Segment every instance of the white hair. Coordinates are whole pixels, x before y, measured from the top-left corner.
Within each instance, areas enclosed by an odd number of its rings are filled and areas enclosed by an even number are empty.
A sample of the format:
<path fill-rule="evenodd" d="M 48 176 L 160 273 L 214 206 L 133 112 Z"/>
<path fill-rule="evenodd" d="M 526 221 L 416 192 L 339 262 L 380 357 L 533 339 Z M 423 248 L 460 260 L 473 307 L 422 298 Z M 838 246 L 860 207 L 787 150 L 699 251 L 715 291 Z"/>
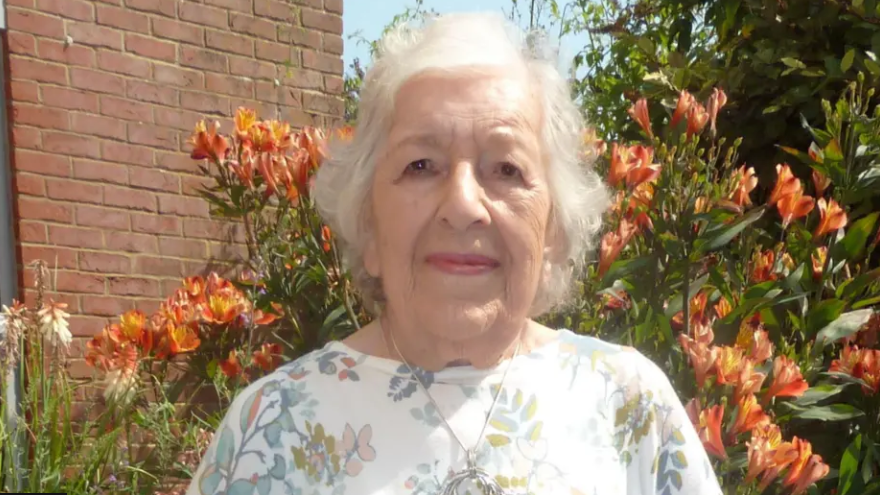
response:
<path fill-rule="evenodd" d="M 377 55 L 366 75 L 360 96 L 358 118 L 351 141 L 335 140 L 329 144 L 328 158 L 317 173 L 312 193 L 319 212 L 337 236 L 346 266 L 351 272 L 354 283 L 368 303 L 383 301 L 381 282 L 368 274 L 363 263 L 363 250 L 369 235 L 370 191 L 378 155 L 389 130 L 396 93 L 408 79 L 427 70 L 454 70 L 477 66 L 523 66 L 538 91 L 534 92 L 541 101 L 544 118 L 541 139 L 547 166 L 552 205 L 551 220 L 562 246 L 555 246 L 560 255 L 557 260 L 545 260 L 544 275 L 530 314 L 537 315 L 565 302 L 574 276 L 582 269 L 591 250 L 609 199 L 608 193 L 598 175 L 592 171 L 592 150 L 585 150 L 583 135 L 585 124 L 571 94 L 570 86 L 556 66 L 557 56 L 540 33 L 523 33 L 499 14 L 491 13 L 444 14 L 427 20 L 421 25 L 403 24 L 389 31 L 380 41 Z"/>

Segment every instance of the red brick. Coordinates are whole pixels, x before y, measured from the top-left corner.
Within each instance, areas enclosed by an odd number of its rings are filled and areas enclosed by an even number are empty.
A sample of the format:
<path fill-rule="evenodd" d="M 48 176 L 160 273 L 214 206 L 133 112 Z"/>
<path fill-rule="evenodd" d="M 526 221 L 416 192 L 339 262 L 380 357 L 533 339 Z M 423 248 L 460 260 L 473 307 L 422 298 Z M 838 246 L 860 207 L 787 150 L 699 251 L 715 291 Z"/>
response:
<path fill-rule="evenodd" d="M 151 235 L 126 233 L 122 232 L 107 232 L 106 235 L 107 246 L 108 250 L 156 254 L 158 251 L 156 241 L 156 237 Z"/>
<path fill-rule="evenodd" d="M 324 75 L 324 87 L 327 93 L 333 95 L 341 95 L 344 90 L 344 81 L 342 77 L 328 75 Z"/>
<path fill-rule="evenodd" d="M 300 128 L 307 126 L 321 126 L 320 121 L 318 117 L 305 112 L 300 109 L 288 107 L 282 107 L 281 119 L 291 124 L 291 126 Z"/>
<path fill-rule="evenodd" d="M 90 2 L 82 0 L 37 0 L 37 10 L 43 12 L 57 14 L 63 17 L 84 21 L 94 21 L 95 17 L 94 10 Z"/>
<path fill-rule="evenodd" d="M 164 215 L 157 215 L 141 214 L 131 213 L 132 231 L 137 232 L 156 234 L 180 234 L 180 221 L 177 217 Z"/>
<path fill-rule="evenodd" d="M 249 13 L 252 10 L 253 0 L 205 0 L 206 4 L 237 11 Z"/>
<path fill-rule="evenodd" d="M 58 271 L 56 277 L 56 287 L 58 291 L 65 292 L 88 293 L 100 294 L 105 292 L 105 280 L 102 276 L 65 271 Z"/>
<path fill-rule="evenodd" d="M 153 149 L 114 142 L 104 142 L 102 145 L 102 159 L 110 162 L 128 164 L 134 165 L 151 166 L 153 161 Z"/>
<path fill-rule="evenodd" d="M 192 89 L 200 89 L 204 88 L 204 75 L 200 72 L 162 64 L 154 64 L 154 80 L 159 83 L 172 85 Z"/>
<path fill-rule="evenodd" d="M 133 80 L 127 81 L 127 94 L 130 99 L 138 100 L 153 103 L 176 107 L 179 103 L 179 95 L 178 90 L 163 85 Z"/>
<path fill-rule="evenodd" d="M 98 97 L 96 94 L 65 88 L 43 85 L 41 87 L 42 101 L 46 106 L 61 108 L 71 110 L 79 110 L 94 113 L 98 112 Z"/>
<path fill-rule="evenodd" d="M 125 0 L 125 5 L 130 8 L 137 10 L 141 10 L 155 13 L 170 17 L 176 17 L 176 0 Z"/>
<path fill-rule="evenodd" d="M 103 70 L 114 73 L 119 73 L 141 78 L 149 78 L 151 65 L 149 61 L 136 57 L 118 52 L 100 50 L 97 55 L 97 66 Z"/>
<path fill-rule="evenodd" d="M 108 48 L 116 50 L 121 50 L 123 45 L 123 36 L 121 32 L 114 29 L 93 24 L 76 23 L 67 25 L 67 33 L 73 40 L 74 44 L 82 44 L 90 46 L 96 46 Z"/>
<path fill-rule="evenodd" d="M 297 89 L 288 87 L 281 88 L 276 95 L 275 101 L 287 106 L 298 108 L 302 108 L 303 104 L 303 92 Z"/>
<path fill-rule="evenodd" d="M 323 0 L 284 0 L 292 4 L 307 7 L 314 9 L 323 9 Z"/>
<path fill-rule="evenodd" d="M 206 76 L 206 87 L 208 91 L 246 98 L 254 98 L 254 82 L 242 77 L 231 76 L 209 73 Z"/>
<path fill-rule="evenodd" d="M 197 113 L 187 111 L 168 108 L 157 108 L 154 111 L 157 125 L 163 126 L 190 132 L 192 131 L 196 123 L 201 119 L 201 115 Z"/>
<path fill-rule="evenodd" d="M 100 149 L 99 142 L 92 138 L 73 134 L 50 131 L 44 131 L 42 136 L 43 140 L 43 149 L 48 152 L 83 157 L 98 158 L 100 155 Z"/>
<path fill-rule="evenodd" d="M 16 54 L 27 55 L 35 57 L 37 56 L 36 45 L 36 38 L 32 35 L 27 33 L 16 31 L 9 31 L 7 35 L 8 39 L 9 51 Z"/>
<path fill-rule="evenodd" d="M 240 35 L 220 32 L 221 31 L 208 30 L 206 33 L 206 46 L 224 52 L 228 52 L 237 53 L 242 55 L 253 56 L 254 52 L 254 40 Z"/>
<path fill-rule="evenodd" d="M 138 187 L 146 189 L 156 190 L 177 193 L 180 191 L 180 180 L 177 175 L 154 169 L 136 167 L 129 170 L 130 183 L 132 187 Z"/>
<path fill-rule="evenodd" d="M 76 179 L 119 184 L 123 185 L 128 184 L 128 168 L 124 166 L 102 162 L 80 159 L 73 159 L 73 175 Z"/>
<path fill-rule="evenodd" d="M 4 4 L 11 6 L 23 7 L 31 10 L 35 9 L 35 0 L 6 0 Z"/>
<path fill-rule="evenodd" d="M 89 90 L 101 93 L 107 93 L 121 95 L 125 95 L 125 79 L 119 76 L 87 69 L 75 68 L 71 68 L 71 86 L 81 89 Z"/>
<path fill-rule="evenodd" d="M 130 33 L 126 33 L 125 42 L 126 51 L 149 58 L 171 62 L 175 62 L 177 58 L 176 44 L 169 42 L 158 40 L 148 37 Z"/>
<path fill-rule="evenodd" d="M 35 60 L 25 59 L 15 55 L 10 55 L 10 66 L 9 70 L 15 79 L 21 79 L 52 83 L 62 85 L 67 85 L 67 71 L 65 66 Z"/>
<path fill-rule="evenodd" d="M 140 256 L 135 260 L 134 267 L 134 273 L 137 274 L 158 276 L 183 277 L 187 275 L 183 270 L 184 266 L 180 260 L 162 257 L 154 257 Z"/>
<path fill-rule="evenodd" d="M 153 212 L 157 211 L 157 204 L 155 195 L 153 193 L 126 188 L 113 186 L 105 186 L 104 197 L 104 203 L 109 206 L 113 206 L 137 210 Z"/>
<path fill-rule="evenodd" d="M 79 205 L 76 209 L 76 220 L 78 226 L 96 227 L 104 229 L 128 231 L 130 227 L 129 215 L 127 212 L 113 209 L 92 207 Z"/>
<path fill-rule="evenodd" d="M 85 67 L 95 67 L 95 56 L 94 49 L 89 47 L 77 45 L 67 45 L 58 41 L 46 39 L 40 39 L 38 42 L 38 49 L 40 58 L 70 65 Z"/>
<path fill-rule="evenodd" d="M 47 179 L 47 185 L 48 197 L 52 199 L 66 201 L 72 201 L 84 203 L 102 204 L 102 191 L 100 186 L 81 182 L 74 182 L 67 179 Z"/>
<path fill-rule="evenodd" d="M 256 45 L 255 55 L 257 59 L 269 60 L 280 63 L 289 63 L 295 60 L 295 49 L 288 45 L 284 44 L 267 41 L 257 40 Z"/>
<path fill-rule="evenodd" d="M 278 118 L 277 106 L 272 103 L 268 103 L 264 101 L 260 101 L 240 99 L 233 98 L 231 101 L 231 106 L 236 109 L 242 107 L 253 109 L 260 118 L 267 119 Z"/>
<path fill-rule="evenodd" d="M 19 103 L 14 103 L 12 110 L 13 121 L 18 125 L 31 125 L 42 128 L 49 129 L 67 130 L 69 127 L 69 120 L 66 112 L 62 110 L 27 104 Z"/>
<path fill-rule="evenodd" d="M 159 284 L 157 280 L 141 278 L 133 278 L 111 277 L 108 279 L 109 285 L 109 293 L 113 295 L 133 296 L 144 297 L 159 297 Z"/>
<path fill-rule="evenodd" d="M 81 295 L 81 304 L 82 312 L 88 315 L 109 316 L 114 317 L 122 314 L 133 308 L 132 300 L 124 299 L 117 297 L 94 296 L 88 295 Z"/>
<path fill-rule="evenodd" d="M 41 199 L 26 197 L 17 197 L 19 218 L 25 219 L 44 220 L 68 223 L 72 222 L 73 218 L 73 210 L 71 206 L 63 204 L 51 202 Z"/>
<path fill-rule="evenodd" d="M 339 55 L 343 55 L 344 43 L 342 37 L 334 34 L 326 33 L 323 36 L 323 50 L 326 52 Z"/>
<path fill-rule="evenodd" d="M 20 194 L 32 196 L 46 196 L 45 179 L 39 176 L 30 174 L 16 173 L 13 182 L 13 190 Z"/>
<path fill-rule="evenodd" d="M 197 24 L 216 27 L 221 29 L 225 29 L 229 28 L 228 21 L 227 11 L 218 8 L 205 6 L 205 5 L 185 0 L 181 0 L 179 7 L 179 18 Z"/>
<path fill-rule="evenodd" d="M 324 5 L 325 10 L 342 15 L 343 13 L 343 0 L 324 0 L 323 7 Z"/>
<path fill-rule="evenodd" d="M 252 36 L 266 39 L 272 41 L 276 41 L 276 27 L 275 23 L 248 15 L 230 13 L 230 27 L 235 32 L 246 34 Z"/>
<path fill-rule="evenodd" d="M 18 171 L 31 172 L 43 175 L 48 175 L 62 177 L 70 177 L 70 159 L 62 155 L 54 155 L 38 152 L 20 149 L 13 149 L 15 169 Z"/>
<path fill-rule="evenodd" d="M 152 106 L 144 103 L 136 102 L 131 101 L 111 96 L 101 95 L 100 100 L 101 114 L 122 119 L 143 122 L 153 122 L 152 111 Z"/>
<path fill-rule="evenodd" d="M 97 23 L 103 25 L 115 27 L 127 31 L 131 31 L 149 34 L 149 17 L 145 14 L 130 10 L 109 6 L 98 6 L 97 11 Z"/>
<path fill-rule="evenodd" d="M 201 46 L 204 46 L 204 28 L 180 22 L 175 20 L 160 18 L 152 18 L 152 30 L 153 35 L 161 38 L 165 38 Z"/>
<path fill-rule="evenodd" d="M 151 300 L 137 299 L 135 302 L 135 308 L 148 315 L 154 314 L 158 312 L 160 308 L 163 301 L 159 299 L 155 300 Z"/>
<path fill-rule="evenodd" d="M 276 30 L 277 32 L 277 42 L 292 44 L 298 46 L 303 46 L 316 49 L 322 49 L 322 36 L 320 32 L 313 30 L 304 29 L 297 25 L 279 25 Z"/>
<path fill-rule="evenodd" d="M 341 35 L 343 31 L 342 18 L 337 15 L 316 11 L 309 9 L 301 9 L 301 15 L 302 25 L 307 28 L 313 28 L 322 31 L 334 34 Z"/>
<path fill-rule="evenodd" d="M 208 50 L 180 45 L 180 64 L 184 66 L 224 73 L 227 72 L 228 62 L 226 55 Z"/>
<path fill-rule="evenodd" d="M 128 256 L 96 252 L 81 252 L 79 255 L 79 269 L 85 271 L 106 273 L 131 273 L 131 260 Z"/>
<path fill-rule="evenodd" d="M 200 198 L 195 198 L 173 195 L 158 195 L 159 205 L 159 214 L 174 214 L 182 216 L 209 217 L 209 212 L 208 203 L 204 200 Z"/>
<path fill-rule="evenodd" d="M 171 153 L 156 150 L 156 166 L 166 169 L 185 172 L 196 173 L 198 172 L 198 166 L 199 162 L 190 158 L 188 154 L 180 153 Z"/>
<path fill-rule="evenodd" d="M 185 218 L 183 227 L 184 235 L 189 238 L 208 239 L 222 241 L 227 241 L 244 242 L 243 230 L 240 224 L 222 222 L 218 221 L 189 218 Z"/>
<path fill-rule="evenodd" d="M 209 259 L 233 260 L 237 259 L 244 260 L 249 257 L 246 246 L 241 244 L 233 244 L 225 242 L 221 243 L 209 242 Z"/>
<path fill-rule="evenodd" d="M 177 135 L 174 130 L 148 124 L 130 123 L 128 127 L 128 139 L 131 143 L 173 150 L 178 148 Z"/>
<path fill-rule="evenodd" d="M 294 20 L 295 16 L 294 7 L 281 1 L 269 0 L 254 0 L 254 11 L 257 16 L 266 17 L 289 22 Z"/>
<path fill-rule="evenodd" d="M 199 93 L 187 91 L 181 91 L 181 107 L 187 109 L 201 112 L 231 116 L 229 98 L 227 98 L 208 93 Z"/>
<path fill-rule="evenodd" d="M 75 315 L 69 319 L 70 329 L 74 337 L 91 337 L 100 332 L 103 327 L 107 324 L 106 318 L 91 317 L 87 316 Z M 89 420 L 95 420 L 95 415 L 101 412 L 100 405 L 92 412 L 85 408 L 83 414 L 89 411 Z M 87 408 L 91 406 L 83 406 Z"/>
<path fill-rule="evenodd" d="M 170 256 L 182 258 L 204 259 L 207 253 L 205 240 L 193 240 L 165 237 L 159 237 L 159 253 L 164 256 Z"/>
<path fill-rule="evenodd" d="M 44 37 L 59 39 L 63 39 L 65 35 L 64 30 L 64 21 L 57 17 L 47 15 L 37 12 L 24 10 L 13 7 L 6 8 L 7 23 L 10 28 L 17 31 L 22 31 Z"/>
<path fill-rule="evenodd" d="M 337 55 L 330 55 L 309 50 L 302 50 L 302 61 L 304 67 L 334 74 L 341 74 L 343 71 L 343 63 L 341 57 Z"/>
<path fill-rule="evenodd" d="M 27 242 L 40 243 L 46 243 L 47 241 L 46 224 L 41 222 L 33 222 L 21 220 L 17 222 L 18 226 L 18 240 L 23 243 Z"/>
<path fill-rule="evenodd" d="M 200 191 L 206 187 L 212 185 L 216 182 L 211 178 L 198 176 L 184 176 L 181 178 L 182 194 L 192 196 L 200 196 Z"/>
<path fill-rule="evenodd" d="M 303 96 L 303 106 L 305 110 L 315 112 L 337 116 L 342 116 L 344 109 L 344 102 L 339 98 L 319 94 L 305 93 Z"/>
<path fill-rule="evenodd" d="M 126 136 L 126 125 L 124 121 L 116 119 L 88 114 L 78 113 L 72 113 L 72 125 L 75 130 L 80 133 L 110 138 L 118 140 L 124 140 Z"/>
<path fill-rule="evenodd" d="M 55 267 L 69 269 L 75 269 L 77 266 L 77 258 L 76 251 L 67 249 L 53 247 L 39 246 L 22 245 L 21 250 L 23 263 L 26 264 L 35 260 L 43 260 L 47 262 L 50 267 Z"/>
<path fill-rule="evenodd" d="M 22 148 L 38 150 L 42 149 L 42 139 L 40 130 L 36 128 L 17 126 L 13 126 L 12 133 L 12 145 L 16 148 Z"/>
<path fill-rule="evenodd" d="M 229 65 L 230 73 L 234 75 L 246 76 L 254 78 L 273 80 L 277 71 L 274 64 L 241 57 L 229 56 Z"/>

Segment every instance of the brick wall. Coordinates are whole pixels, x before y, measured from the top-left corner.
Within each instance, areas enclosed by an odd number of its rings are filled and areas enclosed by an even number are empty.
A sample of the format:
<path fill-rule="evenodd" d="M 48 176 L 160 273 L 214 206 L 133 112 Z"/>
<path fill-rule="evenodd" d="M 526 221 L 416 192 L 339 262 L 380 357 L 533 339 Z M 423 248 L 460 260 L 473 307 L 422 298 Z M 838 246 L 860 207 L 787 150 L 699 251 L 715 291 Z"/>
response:
<path fill-rule="evenodd" d="M 294 125 L 333 125 L 342 114 L 342 0 L 6 0 L 13 150 L 14 190 L 21 263 L 41 258 L 58 267 L 56 299 L 69 303 L 72 333 L 78 338 L 72 354 L 79 355 L 84 341 L 116 315 L 134 307 L 150 313 L 188 275 L 201 273 L 217 259 L 229 259 L 241 251 L 242 231 L 209 217 L 208 205 L 193 192 L 200 182 L 195 161 L 189 160 L 187 139 L 196 121 L 203 116 L 220 120 L 228 132 L 232 113 L 240 106 L 256 108 L 262 117 L 286 119 Z M 25 297 L 32 296 L 30 271 L 21 270 Z M 73 376 L 89 373 L 81 361 L 72 365 Z"/>

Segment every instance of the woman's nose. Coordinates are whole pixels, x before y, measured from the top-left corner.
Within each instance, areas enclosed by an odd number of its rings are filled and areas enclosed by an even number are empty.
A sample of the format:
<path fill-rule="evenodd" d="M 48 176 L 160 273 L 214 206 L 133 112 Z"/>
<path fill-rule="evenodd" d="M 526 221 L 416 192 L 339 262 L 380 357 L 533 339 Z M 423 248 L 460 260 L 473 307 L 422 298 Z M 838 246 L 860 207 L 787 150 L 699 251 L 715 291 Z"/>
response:
<path fill-rule="evenodd" d="M 485 204 L 486 198 L 485 192 L 473 165 L 469 163 L 460 163 L 453 166 L 447 178 L 441 204 L 439 210 L 440 220 L 457 230 L 466 230 L 472 225 L 477 224 L 488 225 L 490 221 L 490 216 Z"/>

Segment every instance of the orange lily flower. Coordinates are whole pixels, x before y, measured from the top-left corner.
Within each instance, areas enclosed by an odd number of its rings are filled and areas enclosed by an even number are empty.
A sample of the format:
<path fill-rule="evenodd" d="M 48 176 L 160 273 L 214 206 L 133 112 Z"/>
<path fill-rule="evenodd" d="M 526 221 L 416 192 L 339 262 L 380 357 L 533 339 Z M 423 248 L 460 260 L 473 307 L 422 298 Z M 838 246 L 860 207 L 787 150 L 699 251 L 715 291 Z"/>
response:
<path fill-rule="evenodd" d="M 219 291 L 208 296 L 207 302 L 202 309 L 202 317 L 206 322 L 220 324 L 226 324 L 231 322 L 239 316 L 244 309 L 244 305 L 239 296 L 232 290 L 227 289 Z"/>
<path fill-rule="evenodd" d="M 762 409 L 755 396 L 751 394 L 739 399 L 737 416 L 731 431 L 732 436 L 751 431 L 757 427 L 763 425 L 770 423 L 770 419 Z"/>
<path fill-rule="evenodd" d="M 841 350 L 840 358 L 833 360 L 828 371 L 844 373 L 853 376 L 858 364 L 861 359 L 861 352 L 858 347 L 846 345 Z"/>
<path fill-rule="evenodd" d="M 325 138 L 323 130 L 308 126 L 303 129 L 298 136 L 298 146 L 302 149 L 306 151 L 311 169 L 318 169 L 326 156 L 325 147 Z"/>
<path fill-rule="evenodd" d="M 784 487 L 793 487 L 792 495 L 798 495 L 805 492 L 813 483 L 827 476 L 829 470 L 828 466 L 823 463 L 821 456 L 813 454 L 811 444 L 807 441 L 794 437 L 792 443 L 796 451 L 797 456 L 791 464 L 788 474 L 783 481 Z"/>
<path fill-rule="evenodd" d="M 798 189 L 793 193 L 782 198 L 777 204 L 777 208 L 783 220 L 783 228 L 787 227 L 791 221 L 805 216 L 811 212 L 814 207 L 814 199 L 810 196 L 804 196 L 798 180 Z"/>
<path fill-rule="evenodd" d="M 750 275 L 750 280 L 754 283 L 759 283 L 770 280 L 774 280 L 777 278 L 774 272 L 775 253 L 771 250 L 765 251 L 757 251 L 753 254 L 752 259 Z"/>
<path fill-rule="evenodd" d="M 169 322 L 166 327 L 166 331 L 169 342 L 169 348 L 172 356 L 174 355 L 193 351 L 199 347 L 200 343 L 198 336 L 196 323 L 178 325 L 174 325 Z"/>
<path fill-rule="evenodd" d="M 715 312 L 718 318 L 722 319 L 729 315 L 732 310 L 731 304 L 726 297 L 721 297 L 718 303 L 714 307 Z"/>
<path fill-rule="evenodd" d="M 774 360 L 773 376 L 773 380 L 764 398 L 764 404 L 767 404 L 774 397 L 800 397 L 809 388 L 809 384 L 805 381 L 799 368 L 795 362 L 784 355 L 780 355 Z"/>
<path fill-rule="evenodd" d="M 190 300 L 196 303 L 204 302 L 205 298 L 206 282 L 203 277 L 200 276 L 186 277 L 183 282 L 184 288 Z"/>
<path fill-rule="evenodd" d="M 717 348 L 709 344 L 698 342 L 683 334 L 679 334 L 678 339 L 683 349 L 688 356 L 695 374 L 696 382 L 699 389 L 704 386 L 706 378 L 716 365 L 718 354 Z"/>
<path fill-rule="evenodd" d="M 828 233 L 837 231 L 837 230 L 846 226 L 848 221 L 846 212 L 833 198 L 827 201 L 823 198 L 817 201 L 820 216 L 820 220 L 819 224 L 814 232 L 814 238 L 818 239 Z"/>
<path fill-rule="evenodd" d="M 603 276 L 617 258 L 622 250 L 630 241 L 637 231 L 636 227 L 627 220 L 622 218 L 617 231 L 608 232 L 603 236 L 600 246 L 600 257 L 598 271 L 599 276 Z"/>
<path fill-rule="evenodd" d="M 238 360 L 236 351 L 232 351 L 230 351 L 228 359 L 219 362 L 219 366 L 222 372 L 229 378 L 235 378 L 244 370 Z"/>
<path fill-rule="evenodd" d="M 614 187 L 618 186 L 626 177 L 628 171 L 631 166 L 630 159 L 630 154 L 631 148 L 620 145 L 616 142 L 611 145 L 611 156 L 609 174 L 607 179 L 609 184 Z"/>
<path fill-rule="evenodd" d="M 777 424 L 768 423 L 768 424 L 757 427 L 751 431 L 751 440 L 746 443 L 748 450 L 748 469 L 745 480 L 746 483 L 750 483 L 775 464 L 775 451 L 782 442 L 781 433 Z"/>
<path fill-rule="evenodd" d="M 734 388 L 734 399 L 737 403 L 744 397 L 758 393 L 766 378 L 765 374 L 754 370 L 754 363 L 750 360 L 746 359 L 740 371 L 740 374 Z"/>
<path fill-rule="evenodd" d="M 264 371 L 269 372 L 274 370 L 281 364 L 282 358 L 281 354 L 282 350 L 280 345 L 276 343 L 264 343 L 261 348 L 253 353 L 253 361 Z"/>
<path fill-rule="evenodd" d="M 822 197 L 826 189 L 830 186 L 831 182 L 830 178 L 825 175 L 821 172 L 813 168 L 812 173 L 812 178 L 816 192 L 817 197 Z"/>
<path fill-rule="evenodd" d="M 675 127 L 682 118 L 689 114 L 691 108 L 695 102 L 695 99 L 688 91 L 684 90 L 680 92 L 675 111 L 670 122 L 670 126 Z"/>
<path fill-rule="evenodd" d="M 328 226 L 324 225 L 321 229 L 321 236 L 323 243 L 322 248 L 324 252 L 328 252 L 331 250 L 331 246 L 330 242 L 331 238 L 331 232 Z"/>
<path fill-rule="evenodd" d="M 722 90 L 717 88 L 713 88 L 713 93 L 709 98 L 707 106 L 707 112 L 709 115 L 710 129 L 714 137 L 716 133 L 716 121 L 718 113 L 727 103 L 727 98 L 726 93 Z"/>
<path fill-rule="evenodd" d="M 744 361 L 744 354 L 743 350 L 737 347 L 725 346 L 719 347 L 716 363 L 716 371 L 719 384 L 736 384 Z"/>
<path fill-rule="evenodd" d="M 267 197 L 275 194 L 278 190 L 278 184 L 279 176 L 278 171 L 276 168 L 276 157 L 273 156 L 267 153 L 262 153 L 257 159 L 257 168 L 266 185 L 267 188 L 265 193 Z"/>
<path fill-rule="evenodd" d="M 771 193 L 770 197 L 767 202 L 768 205 L 774 205 L 784 197 L 792 194 L 802 189 L 800 182 L 793 174 L 788 164 L 785 163 L 776 165 L 777 175 L 777 180 Z"/>
<path fill-rule="evenodd" d="M 272 152 L 276 150 L 276 144 L 272 130 L 266 122 L 257 122 L 249 128 L 248 137 L 243 144 L 245 148 L 257 154 L 268 152 Z"/>
<path fill-rule="evenodd" d="M 632 151 L 632 155 L 635 160 L 630 166 L 626 175 L 626 184 L 631 189 L 635 188 L 641 184 L 655 181 L 659 176 L 661 172 L 661 165 L 653 163 L 653 148 L 641 146 L 636 146 Z"/>
<path fill-rule="evenodd" d="M 202 120 L 196 124 L 193 135 L 189 138 L 188 142 L 194 146 L 190 156 L 195 160 L 209 159 L 216 160 L 224 160 L 230 148 L 228 142 L 225 137 L 217 133 L 220 126 L 219 122 L 214 122 L 212 129 L 208 130 L 207 126 L 204 120 Z"/>
<path fill-rule="evenodd" d="M 773 352 L 773 344 L 770 342 L 768 333 L 764 330 L 760 319 L 760 315 L 756 314 L 754 317 L 743 320 L 736 340 L 736 345 L 749 353 L 749 358 L 759 364 L 764 362 L 772 356 Z"/>
<path fill-rule="evenodd" d="M 130 310 L 121 315 L 119 327 L 121 335 L 131 342 L 136 343 L 140 341 L 145 330 L 146 322 L 146 317 L 140 310 Z"/>
<path fill-rule="evenodd" d="M 274 142 L 277 149 L 282 151 L 288 148 L 292 145 L 291 131 L 290 124 L 282 121 L 273 120 L 269 122 L 269 128 Z"/>
<path fill-rule="evenodd" d="M 690 321 L 691 325 L 708 325 L 709 319 L 706 311 L 706 307 L 708 300 L 708 295 L 705 291 L 701 291 L 691 299 L 689 306 Z M 683 311 L 674 315 L 672 319 L 672 324 L 677 328 L 682 328 L 684 325 Z M 714 339 L 714 336 L 711 336 L 707 343 L 711 343 Z M 709 330 L 711 333 L 711 326 Z"/>
<path fill-rule="evenodd" d="M 721 425 L 724 413 L 724 405 L 716 405 L 711 408 L 701 412 L 699 418 L 698 433 L 705 449 L 708 453 L 717 457 L 722 460 L 726 460 L 727 456 L 722 439 L 721 430 Z"/>
<path fill-rule="evenodd" d="M 812 269 L 813 277 L 817 280 L 821 279 L 827 258 L 827 254 L 828 250 L 827 246 L 821 246 L 816 249 L 815 253 L 811 254 Z"/>
<path fill-rule="evenodd" d="M 709 119 L 709 115 L 705 108 L 699 102 L 694 102 L 688 113 L 687 128 L 686 133 L 688 138 L 694 136 L 692 135 L 699 134 L 704 129 Z"/>
<path fill-rule="evenodd" d="M 866 384 L 862 386 L 863 392 L 867 395 L 872 396 L 880 392 L 880 350 L 872 349 L 861 349 L 859 352 L 859 360 L 854 366 L 852 375 L 857 378 L 861 379 Z"/>
<path fill-rule="evenodd" d="M 752 167 L 747 168 L 742 165 L 734 174 L 736 186 L 729 198 L 732 202 L 738 206 L 742 207 L 751 205 L 750 193 L 758 186 L 758 179 L 755 175 L 755 169 Z"/>
<path fill-rule="evenodd" d="M 627 111 L 630 116 L 638 123 L 648 136 L 651 139 L 653 139 L 653 134 L 650 121 L 647 104 L 647 100 L 645 98 L 641 98 L 633 105 Z"/>
<path fill-rule="evenodd" d="M 255 109 L 248 109 L 244 107 L 239 107 L 236 112 L 234 119 L 237 138 L 244 140 L 248 138 L 250 128 L 254 126 L 257 121 Z"/>

